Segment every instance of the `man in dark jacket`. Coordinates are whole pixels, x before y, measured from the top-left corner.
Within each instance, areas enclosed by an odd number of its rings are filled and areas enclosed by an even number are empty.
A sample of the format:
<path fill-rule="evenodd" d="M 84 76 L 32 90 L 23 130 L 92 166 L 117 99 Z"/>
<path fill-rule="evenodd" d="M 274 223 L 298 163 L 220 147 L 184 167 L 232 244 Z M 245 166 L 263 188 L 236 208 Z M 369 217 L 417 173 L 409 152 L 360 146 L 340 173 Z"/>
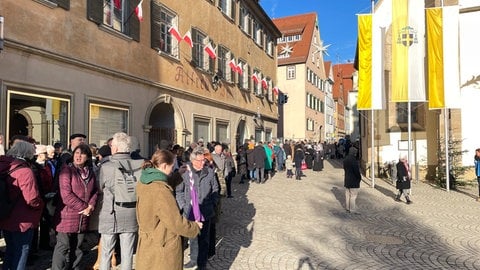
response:
<path fill-rule="evenodd" d="M 357 152 L 358 154 L 358 149 L 354 147 L 351 147 L 349 152 L 347 156 L 343 162 L 343 166 L 345 174 L 344 178 L 345 196 L 346 201 L 345 206 L 347 212 L 354 212 L 356 209 L 356 199 L 360 185 L 361 177 L 360 169 L 358 160 L 356 158 Z"/>

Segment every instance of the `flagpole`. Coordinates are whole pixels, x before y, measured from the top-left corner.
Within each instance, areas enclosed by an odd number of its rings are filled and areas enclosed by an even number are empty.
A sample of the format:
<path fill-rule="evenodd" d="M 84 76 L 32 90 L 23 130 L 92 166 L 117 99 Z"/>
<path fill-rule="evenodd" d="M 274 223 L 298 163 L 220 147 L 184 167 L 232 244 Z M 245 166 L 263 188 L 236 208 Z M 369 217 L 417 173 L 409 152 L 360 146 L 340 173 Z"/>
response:
<path fill-rule="evenodd" d="M 448 118 L 447 114 L 448 110 L 445 105 L 444 112 L 444 120 L 445 148 L 445 166 L 446 176 L 445 174 L 446 180 L 446 189 L 448 193 L 450 190 L 450 183 L 449 154 L 449 147 L 448 142 L 449 138 L 448 125 Z M 444 4 L 444 0 L 441 0 L 441 6 L 443 9 Z"/>
<path fill-rule="evenodd" d="M 411 144 L 411 108 L 410 93 L 409 94 L 408 105 L 408 110 L 407 108 L 408 116 L 408 139 L 407 143 L 408 147 L 407 146 L 408 151 L 407 156 L 408 154 L 407 161 L 409 166 L 410 176 L 412 176 L 412 167 L 411 154 L 413 143 L 413 141 Z M 411 184 L 410 185 L 410 193 L 412 193 L 412 179 L 410 179 Z M 410 87 L 408 87 L 408 93 L 409 91 L 410 92 Z"/>
<path fill-rule="evenodd" d="M 372 188 L 375 188 L 375 141 L 375 136 L 374 131 L 375 133 L 374 124 L 374 110 L 372 107 L 371 112 L 371 159 L 371 169 L 370 174 L 371 172 L 371 178 Z M 371 13 L 373 17 L 374 9 L 374 0 L 371 0 Z"/>

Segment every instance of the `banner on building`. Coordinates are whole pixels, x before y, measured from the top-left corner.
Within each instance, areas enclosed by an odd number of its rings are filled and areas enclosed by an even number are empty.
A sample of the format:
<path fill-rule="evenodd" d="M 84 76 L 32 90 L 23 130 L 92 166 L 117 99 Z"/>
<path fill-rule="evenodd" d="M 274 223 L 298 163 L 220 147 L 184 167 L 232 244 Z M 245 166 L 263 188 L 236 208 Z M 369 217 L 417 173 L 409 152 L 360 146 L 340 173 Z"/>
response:
<path fill-rule="evenodd" d="M 432 8 L 426 9 L 427 44 L 428 68 L 428 91 L 429 109 L 456 108 L 460 108 L 459 58 L 459 48 L 458 44 L 459 40 L 458 24 L 459 20 L 459 6 L 446 6 L 439 8 Z"/>
<path fill-rule="evenodd" d="M 425 70 L 424 66 L 425 60 L 425 44 L 424 40 L 425 26 L 425 16 L 424 1 L 414 0 L 392 0 L 392 65 L 391 102 L 421 102 L 426 101 L 425 88 Z"/>

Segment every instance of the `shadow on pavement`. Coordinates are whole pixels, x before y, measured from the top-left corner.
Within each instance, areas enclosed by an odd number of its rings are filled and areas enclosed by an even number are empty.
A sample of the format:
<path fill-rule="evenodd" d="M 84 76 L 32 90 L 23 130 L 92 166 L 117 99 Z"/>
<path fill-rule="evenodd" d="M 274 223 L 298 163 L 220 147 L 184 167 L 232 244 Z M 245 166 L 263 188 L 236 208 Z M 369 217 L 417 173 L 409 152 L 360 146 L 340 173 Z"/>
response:
<path fill-rule="evenodd" d="M 245 180 L 245 184 L 239 184 L 240 179 L 237 175 L 232 181 L 232 190 L 233 198 L 223 198 L 222 207 L 222 214 L 219 223 L 217 223 L 217 234 L 216 253 L 223 255 L 221 256 L 216 256 L 209 261 L 209 266 L 218 269 L 230 269 L 232 264 L 235 260 L 241 248 L 248 248 L 251 244 L 253 235 L 255 228 L 255 224 L 253 219 L 256 213 L 254 205 L 248 199 L 247 192 L 251 185 L 262 185 Z M 224 253 L 229 256 L 223 256 Z"/>

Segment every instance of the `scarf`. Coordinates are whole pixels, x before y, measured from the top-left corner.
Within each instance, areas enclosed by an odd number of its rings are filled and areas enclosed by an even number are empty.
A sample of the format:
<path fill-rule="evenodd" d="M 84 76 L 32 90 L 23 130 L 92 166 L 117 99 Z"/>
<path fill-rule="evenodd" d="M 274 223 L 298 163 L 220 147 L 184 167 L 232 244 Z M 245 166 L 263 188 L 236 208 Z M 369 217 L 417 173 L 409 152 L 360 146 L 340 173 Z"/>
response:
<path fill-rule="evenodd" d="M 190 166 L 188 166 L 188 172 L 190 191 L 191 202 L 190 202 L 192 206 L 193 217 L 195 221 L 203 221 L 205 220 L 200 211 L 199 205 L 198 196 L 196 188 L 194 184 L 193 174 L 192 170 Z M 192 216 L 190 215 L 189 219 Z"/>
<path fill-rule="evenodd" d="M 155 168 L 147 168 L 143 170 L 142 171 L 140 179 L 140 182 L 144 184 L 149 184 L 155 181 L 160 181 L 167 182 L 167 175 Z"/>

